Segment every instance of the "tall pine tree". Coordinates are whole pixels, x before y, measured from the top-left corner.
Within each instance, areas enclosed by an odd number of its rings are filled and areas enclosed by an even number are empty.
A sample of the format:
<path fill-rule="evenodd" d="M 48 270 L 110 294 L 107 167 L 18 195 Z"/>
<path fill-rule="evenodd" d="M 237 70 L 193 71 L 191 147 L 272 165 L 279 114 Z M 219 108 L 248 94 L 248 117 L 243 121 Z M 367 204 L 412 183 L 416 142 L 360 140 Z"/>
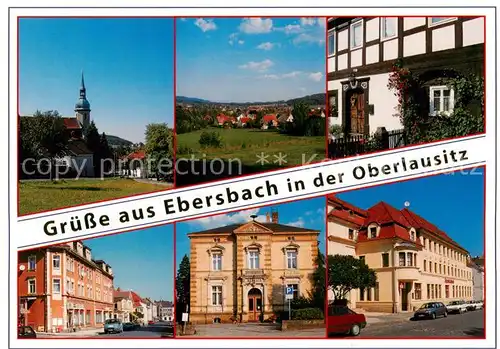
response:
<path fill-rule="evenodd" d="M 186 309 L 190 302 L 190 261 L 188 256 L 184 255 L 177 272 L 176 281 L 176 315 L 178 315 L 178 322 L 182 314 Z"/>

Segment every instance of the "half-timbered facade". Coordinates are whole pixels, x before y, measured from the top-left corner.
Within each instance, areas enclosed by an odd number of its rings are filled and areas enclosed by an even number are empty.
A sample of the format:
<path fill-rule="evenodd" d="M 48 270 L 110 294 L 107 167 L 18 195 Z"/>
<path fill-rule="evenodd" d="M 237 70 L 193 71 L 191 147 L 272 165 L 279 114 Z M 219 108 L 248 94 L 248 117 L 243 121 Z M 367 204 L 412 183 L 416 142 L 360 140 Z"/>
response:
<path fill-rule="evenodd" d="M 452 78 L 466 73 L 483 74 L 484 66 L 485 18 L 481 17 L 364 17 L 355 18 L 337 17 L 328 19 L 328 92 L 330 112 L 329 125 L 341 125 L 344 134 L 357 135 L 371 135 L 380 127 L 384 127 L 387 131 L 403 128 L 395 111 L 398 101 L 394 93 L 387 87 L 390 73 L 395 62 L 399 60 L 418 77 L 426 94 L 430 114 L 452 112 L 454 92 L 446 83 L 446 78 Z"/>

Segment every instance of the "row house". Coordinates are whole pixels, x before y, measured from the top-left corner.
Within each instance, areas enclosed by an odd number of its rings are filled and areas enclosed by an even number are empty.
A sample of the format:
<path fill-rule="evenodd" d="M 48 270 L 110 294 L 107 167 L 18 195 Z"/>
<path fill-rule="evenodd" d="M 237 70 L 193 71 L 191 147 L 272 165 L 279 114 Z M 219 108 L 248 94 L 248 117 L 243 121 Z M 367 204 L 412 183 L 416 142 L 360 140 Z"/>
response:
<path fill-rule="evenodd" d="M 33 250 L 19 252 L 18 261 L 18 288 L 20 323 L 31 326 L 38 332 L 58 332 L 80 328 L 102 326 L 106 319 L 113 318 L 113 272 L 111 267 L 102 260 L 93 260 L 90 248 L 85 245 L 80 241 Z"/>
<path fill-rule="evenodd" d="M 366 210 L 361 209 L 340 200 L 335 196 L 330 196 L 328 202 L 329 206 L 328 221 L 328 253 L 332 255 L 341 254 L 348 254 L 364 260 L 367 265 L 376 272 L 377 282 L 374 288 L 357 290 L 350 297 L 351 306 L 369 311 L 384 312 L 396 312 L 412 311 L 428 301 L 440 301 L 446 303 L 455 300 L 473 300 L 473 272 L 470 266 L 471 259 L 467 251 L 436 226 L 407 208 L 399 210 L 384 202 L 380 202 Z M 330 302 L 333 295 L 329 292 Z"/>
<path fill-rule="evenodd" d="M 134 318 L 134 304 L 132 295 L 130 291 L 123 291 L 118 288 L 113 292 L 114 304 L 114 318 L 119 320 L 124 323 L 132 322 Z"/>
<path fill-rule="evenodd" d="M 451 79 L 470 72 L 484 77 L 485 23 L 484 17 L 337 17 L 328 19 L 328 85 L 329 125 L 340 125 L 344 135 L 370 135 L 382 127 L 389 131 L 403 128 L 395 109 L 399 100 L 387 86 L 394 62 L 400 61 L 417 77 L 421 85 L 421 100 L 428 108 L 430 116 L 437 114 L 452 113 L 454 102 L 454 90 L 446 83 Z"/>
<path fill-rule="evenodd" d="M 285 287 L 292 287 L 294 297 L 307 296 L 312 289 L 310 278 L 314 271 L 316 258 L 318 254 L 318 239 L 319 231 L 280 224 L 278 220 L 278 212 L 267 213 L 265 222 L 255 221 L 256 216 L 252 216 L 252 220 L 242 224 L 232 224 L 212 229 L 188 234 L 190 241 L 190 257 L 191 261 L 190 272 L 190 319 L 195 323 L 213 323 L 237 320 L 244 322 L 265 320 L 276 312 L 286 310 Z"/>

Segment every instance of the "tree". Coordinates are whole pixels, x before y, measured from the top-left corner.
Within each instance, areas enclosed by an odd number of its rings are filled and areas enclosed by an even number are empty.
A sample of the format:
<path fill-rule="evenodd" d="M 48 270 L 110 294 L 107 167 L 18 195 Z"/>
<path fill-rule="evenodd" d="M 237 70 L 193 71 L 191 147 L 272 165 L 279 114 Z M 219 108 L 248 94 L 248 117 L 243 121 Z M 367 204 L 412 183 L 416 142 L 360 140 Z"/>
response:
<path fill-rule="evenodd" d="M 177 302 L 188 305 L 190 301 L 190 261 L 188 256 L 185 254 L 179 266 L 176 279 L 176 294 Z"/>
<path fill-rule="evenodd" d="M 325 267 L 325 257 L 318 247 L 318 254 L 316 258 L 315 263 L 316 267 L 311 277 L 312 289 L 310 296 L 312 305 L 321 309 L 323 309 L 324 305 L 326 292 L 325 287 L 326 270 Z"/>
<path fill-rule="evenodd" d="M 100 164 L 102 159 L 108 159 L 112 157 L 113 155 L 108 143 L 108 141 L 105 133 L 103 131 L 100 138 L 98 154 L 99 162 Z M 106 166 L 103 170 L 107 172 L 109 169 L 109 164 L 110 163 L 106 162 Z"/>
<path fill-rule="evenodd" d="M 156 173 L 157 178 L 165 180 L 168 179 L 172 171 L 173 149 L 173 131 L 168 127 L 166 123 L 156 123 L 147 125 L 145 134 L 146 138 L 145 151 L 150 161 L 151 168 L 151 172 Z"/>
<path fill-rule="evenodd" d="M 66 154 L 68 140 L 68 136 L 64 122 L 57 111 L 49 111 L 41 112 L 37 110 L 32 117 L 22 117 L 20 123 L 20 158 L 23 162 L 26 158 L 32 157 L 38 160 L 44 158 L 49 158 L 50 174 L 50 179 L 53 179 L 54 161 L 55 158 Z"/>
<path fill-rule="evenodd" d="M 362 259 L 359 259 L 349 255 L 328 255 L 328 285 L 334 294 L 335 300 L 341 300 L 345 299 L 351 290 L 356 289 L 375 287 L 377 279 L 374 270 L 370 269 Z"/>

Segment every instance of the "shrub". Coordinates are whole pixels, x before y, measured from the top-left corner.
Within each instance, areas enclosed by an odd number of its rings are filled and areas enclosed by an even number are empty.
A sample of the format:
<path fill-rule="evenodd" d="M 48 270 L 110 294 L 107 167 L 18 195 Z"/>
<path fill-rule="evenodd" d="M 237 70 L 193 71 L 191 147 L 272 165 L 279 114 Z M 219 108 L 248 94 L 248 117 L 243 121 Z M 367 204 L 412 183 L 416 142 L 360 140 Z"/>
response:
<path fill-rule="evenodd" d="M 322 310 L 318 308 L 303 308 L 305 309 L 292 310 L 292 320 L 320 320 L 324 319 L 324 315 Z"/>
<path fill-rule="evenodd" d="M 222 143 L 222 138 L 218 133 L 214 132 L 208 132 L 204 131 L 200 136 L 199 143 L 202 148 L 207 148 L 209 147 L 218 148 L 222 147 L 223 141 Z"/>

